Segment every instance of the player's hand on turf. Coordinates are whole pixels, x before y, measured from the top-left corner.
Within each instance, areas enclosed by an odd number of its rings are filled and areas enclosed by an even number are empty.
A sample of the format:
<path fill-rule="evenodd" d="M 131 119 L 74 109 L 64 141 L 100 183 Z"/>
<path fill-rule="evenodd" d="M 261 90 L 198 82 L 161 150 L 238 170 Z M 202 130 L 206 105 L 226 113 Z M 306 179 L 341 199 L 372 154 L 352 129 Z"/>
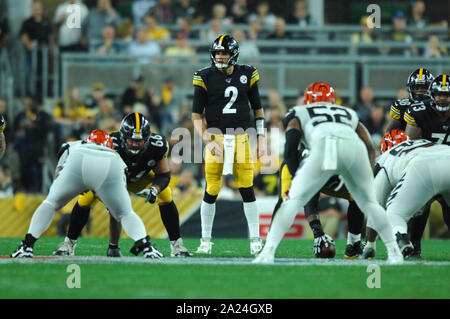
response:
<path fill-rule="evenodd" d="M 318 237 L 314 239 L 314 244 L 313 251 L 314 249 L 314 254 L 320 254 L 322 245 L 323 243 L 325 247 L 329 247 L 333 241 L 333 240 L 330 236 L 325 234 L 325 235 Z"/>
<path fill-rule="evenodd" d="M 158 190 L 153 186 L 148 189 L 145 189 L 135 194 L 142 197 L 145 197 L 145 202 L 148 202 L 152 204 L 156 202 L 157 198 Z"/>

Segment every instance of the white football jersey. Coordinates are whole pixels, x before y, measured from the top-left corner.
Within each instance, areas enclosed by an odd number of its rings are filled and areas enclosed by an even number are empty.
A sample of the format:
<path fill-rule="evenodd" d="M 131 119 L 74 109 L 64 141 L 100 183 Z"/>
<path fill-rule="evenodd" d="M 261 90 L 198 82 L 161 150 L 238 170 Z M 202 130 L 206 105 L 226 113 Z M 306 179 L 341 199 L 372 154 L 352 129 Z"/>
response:
<path fill-rule="evenodd" d="M 308 148 L 314 141 L 330 135 L 341 137 L 343 138 L 358 137 L 355 131 L 359 121 L 357 114 L 354 110 L 346 107 L 324 102 L 319 102 L 311 104 L 298 106 L 293 107 L 286 115 L 286 120 L 288 121 L 295 116 L 299 120 L 303 133 L 302 140 Z"/>
<path fill-rule="evenodd" d="M 83 152 L 96 151 L 105 151 L 112 154 L 112 156 L 116 157 L 122 161 L 119 154 L 114 150 L 105 146 L 99 144 L 93 143 L 89 143 L 79 140 L 78 141 L 68 142 L 64 143 L 61 147 L 61 151 L 63 151 L 58 161 L 57 166 L 63 166 L 65 161 L 66 161 L 68 156 L 69 156 L 70 152 L 79 151 Z"/>
<path fill-rule="evenodd" d="M 400 143 L 381 155 L 376 159 L 376 163 L 385 171 L 392 188 L 397 184 L 402 176 L 404 170 L 411 161 L 416 158 L 428 156 L 435 158 L 439 158 L 439 155 L 450 154 L 450 147 L 443 144 L 436 144 L 428 140 L 423 139 L 411 140 Z"/>

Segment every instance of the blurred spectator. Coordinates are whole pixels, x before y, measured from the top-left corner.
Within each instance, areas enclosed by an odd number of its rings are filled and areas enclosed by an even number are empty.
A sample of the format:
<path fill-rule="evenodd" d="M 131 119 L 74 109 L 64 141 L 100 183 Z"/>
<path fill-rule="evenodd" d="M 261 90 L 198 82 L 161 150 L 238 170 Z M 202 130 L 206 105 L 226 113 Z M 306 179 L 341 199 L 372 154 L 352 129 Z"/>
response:
<path fill-rule="evenodd" d="M 0 115 L 3 116 L 3 117 L 7 123 L 5 130 L 3 132 L 5 136 L 5 139 L 7 143 L 10 141 L 11 135 L 11 131 L 9 128 L 8 121 L 9 123 L 10 116 L 8 116 L 7 103 L 5 98 L 0 97 Z"/>
<path fill-rule="evenodd" d="M 309 14 L 308 9 L 308 4 L 306 0 L 296 0 L 294 6 L 294 10 L 292 14 L 287 18 L 287 23 L 297 25 L 302 27 L 310 25 L 317 25 L 317 23 L 313 17 Z"/>
<path fill-rule="evenodd" d="M 98 110 L 99 105 L 101 100 L 106 97 L 105 96 L 105 91 L 103 83 L 99 82 L 92 84 L 92 94 L 86 97 L 85 104 L 86 107 L 90 109 L 96 113 Z"/>
<path fill-rule="evenodd" d="M 212 8 L 212 16 L 210 21 L 217 19 L 220 21 L 222 29 L 226 30 L 233 24 L 233 20 L 227 16 L 227 8 L 224 4 L 220 3 L 216 3 Z"/>
<path fill-rule="evenodd" d="M 70 51 L 80 51 L 84 50 L 82 43 L 82 32 L 81 25 L 83 25 L 89 13 L 88 8 L 83 4 L 81 0 L 68 0 L 59 5 L 56 9 L 53 21 L 58 31 L 58 42 L 59 48 L 61 52 Z M 74 12 L 73 7 L 77 6 L 80 13 L 80 27 L 74 27 L 69 24 L 74 22 L 69 20 L 70 15 Z"/>
<path fill-rule="evenodd" d="M 100 101 L 99 110 L 95 119 L 97 128 L 108 132 L 113 130 L 117 130 L 120 125 L 121 118 L 120 114 L 116 112 L 113 103 L 111 99 L 103 99 Z"/>
<path fill-rule="evenodd" d="M 14 195 L 11 171 L 6 167 L 2 165 L 0 165 L 0 199 L 8 198 L 9 197 L 13 197 Z"/>
<path fill-rule="evenodd" d="M 339 227 L 341 220 L 345 218 L 345 214 L 342 206 L 339 202 L 335 197 L 330 197 L 321 193 L 318 204 L 318 210 L 321 222 L 323 227 L 323 231 L 333 237 L 337 237 L 339 232 Z"/>
<path fill-rule="evenodd" d="M 285 20 L 281 17 L 277 17 L 275 21 L 274 27 L 274 31 L 268 35 L 268 39 L 280 40 L 289 39 L 292 35 L 288 32 L 287 32 L 285 28 L 286 26 Z"/>
<path fill-rule="evenodd" d="M 203 34 L 203 39 L 211 43 L 217 38 L 221 35 L 225 33 L 224 28 L 223 30 L 222 24 L 220 19 L 212 19 L 209 23 L 209 27 Z"/>
<path fill-rule="evenodd" d="M 24 101 L 24 110 L 17 115 L 14 120 L 15 138 L 14 147 L 18 154 L 20 159 L 20 176 L 21 185 L 24 191 L 34 192 L 38 192 L 42 191 L 42 174 L 45 157 L 47 140 L 47 135 L 51 129 L 52 125 L 52 117 L 40 109 L 40 101 L 27 97 Z"/>
<path fill-rule="evenodd" d="M 375 145 L 378 145 L 381 141 L 382 136 L 383 136 L 385 121 L 385 111 L 384 107 L 380 106 L 376 106 L 371 109 L 370 116 L 363 124 L 365 125 L 369 132 Z"/>
<path fill-rule="evenodd" d="M 416 28 L 421 29 L 425 28 L 428 24 L 428 19 L 424 17 L 425 11 L 425 5 L 424 1 L 418 0 L 417 0 L 412 3 L 410 15 L 407 22 L 408 26 L 411 26 Z"/>
<path fill-rule="evenodd" d="M 10 31 L 8 21 L 5 17 L 1 17 L 0 15 L 0 53 L 2 49 L 6 44 L 8 40 L 10 35 Z"/>
<path fill-rule="evenodd" d="M 255 42 L 253 41 L 247 41 L 245 32 L 241 29 L 234 29 L 233 33 L 232 34 L 233 36 L 239 44 L 240 54 L 239 52 L 239 57 L 243 60 L 250 64 L 257 64 L 260 53 L 258 48 Z"/>
<path fill-rule="evenodd" d="M 73 125 L 71 134 L 70 135 L 70 140 L 84 140 L 87 135 L 93 130 L 97 128 L 96 126 L 95 113 L 90 110 L 87 110 L 86 114 L 77 122 Z"/>
<path fill-rule="evenodd" d="M 277 108 L 281 117 L 284 117 L 286 113 L 287 109 L 282 97 L 278 91 L 274 89 L 270 89 L 268 93 L 268 108 Z"/>
<path fill-rule="evenodd" d="M 374 43 L 379 40 L 377 38 L 374 34 L 374 28 L 370 28 L 368 24 L 374 21 L 369 21 L 369 16 L 363 16 L 360 21 L 361 31 L 360 33 L 355 33 L 351 35 L 350 41 L 356 44 L 361 43 L 365 44 L 366 43 Z M 378 48 L 359 48 L 359 46 L 352 46 L 353 53 L 364 54 L 378 54 L 379 52 Z"/>
<path fill-rule="evenodd" d="M 264 31 L 261 23 L 257 21 L 252 21 L 254 22 L 250 22 L 249 27 L 248 34 L 250 42 L 251 41 L 256 41 L 259 39 L 263 39 L 267 37 L 268 33 L 265 31 Z"/>
<path fill-rule="evenodd" d="M 173 9 L 174 19 L 175 22 L 178 23 L 180 22 L 180 19 L 185 19 L 189 21 L 194 21 L 197 23 L 201 23 L 203 22 L 201 16 L 199 16 L 197 6 L 197 1 L 195 0 L 179 0 L 179 2 L 175 5 Z"/>
<path fill-rule="evenodd" d="M 94 53 L 98 55 L 111 55 L 122 53 L 123 49 L 122 45 L 115 39 L 115 30 L 113 26 L 108 25 L 103 28 L 102 32 L 102 36 L 103 42 L 98 44 L 94 47 Z"/>
<path fill-rule="evenodd" d="M 110 0 L 97 0 L 97 6 L 89 11 L 89 14 L 86 21 L 85 28 L 86 28 L 85 33 L 89 42 L 100 39 L 102 35 L 103 28 L 107 25 L 111 25 L 116 29 L 120 22 L 120 15 L 113 7 Z"/>
<path fill-rule="evenodd" d="M 406 17 L 402 11 L 395 11 L 392 21 L 392 30 L 387 36 L 386 40 L 391 41 L 407 43 L 412 43 L 412 38 L 410 34 L 408 34 L 407 30 Z M 406 55 L 410 55 L 417 50 L 414 48 L 409 49 L 407 48 L 393 48 L 387 47 L 386 49 L 389 54 Z"/>
<path fill-rule="evenodd" d="M 270 5 L 268 1 L 264 1 L 259 3 L 258 3 L 255 13 L 250 14 L 249 19 L 249 23 L 256 22 L 258 22 L 262 28 L 269 32 L 272 32 L 274 28 L 276 17 L 275 15 L 270 12 Z"/>
<path fill-rule="evenodd" d="M 192 25 L 191 20 L 181 17 L 177 20 L 178 27 L 179 29 L 178 34 L 182 34 L 188 39 L 197 39 L 199 36 L 197 31 L 193 31 L 192 29 Z"/>
<path fill-rule="evenodd" d="M 198 195 L 199 191 L 198 187 L 196 187 L 196 181 L 195 181 L 193 172 L 189 169 L 188 168 L 184 168 L 181 172 L 179 176 L 179 180 L 177 184 L 175 186 L 175 191 L 180 193 L 184 195 L 185 196 L 194 196 Z"/>
<path fill-rule="evenodd" d="M 23 22 L 19 33 L 22 41 L 26 49 L 25 56 L 25 70 L 26 86 L 25 90 L 28 92 L 32 91 L 30 79 L 33 78 L 31 75 L 32 61 L 32 52 L 38 48 L 53 43 L 51 25 L 48 19 L 43 14 L 43 7 L 41 2 L 36 1 L 32 3 L 32 16 Z M 41 88 L 42 60 L 42 51 L 37 51 L 36 68 L 34 76 L 36 79 L 36 87 L 38 90 L 35 94 L 40 95 L 39 89 Z"/>
<path fill-rule="evenodd" d="M 157 42 L 153 41 L 148 41 L 147 31 L 142 28 L 137 31 L 136 40 L 129 44 L 128 51 L 129 55 L 137 55 L 141 56 L 137 59 L 140 63 L 145 64 L 150 63 L 150 57 L 160 55 L 161 51 L 160 47 Z"/>
<path fill-rule="evenodd" d="M 446 54 L 446 49 L 445 47 L 440 45 L 440 42 L 438 36 L 434 34 L 433 34 L 428 37 L 428 40 L 426 48 L 425 46 L 424 55 L 426 57 L 430 57 L 441 58 L 442 56 Z"/>
<path fill-rule="evenodd" d="M 184 34 L 181 33 L 176 36 L 175 44 L 172 46 L 167 47 L 165 51 L 165 55 L 171 57 L 191 57 L 195 55 L 196 51 L 190 44 Z"/>
<path fill-rule="evenodd" d="M 135 27 L 133 23 L 129 20 L 124 20 L 119 25 L 117 29 L 117 37 L 126 45 L 133 41 L 134 37 L 134 33 Z"/>
<path fill-rule="evenodd" d="M 158 0 L 156 4 L 149 9 L 145 15 L 148 16 L 154 17 L 159 24 L 171 24 L 175 22 L 174 18 L 174 14 L 172 9 L 171 6 L 171 0 Z"/>
<path fill-rule="evenodd" d="M 233 20 L 233 23 L 238 24 L 246 24 L 248 19 L 249 14 L 248 3 L 247 5 L 247 0 L 234 0 L 231 9 L 230 13 Z"/>
<path fill-rule="evenodd" d="M 138 28 L 142 27 L 144 23 L 143 22 L 143 18 L 150 8 L 156 5 L 156 1 L 154 0 L 134 0 L 132 4 L 132 9 L 133 19 L 134 25 Z"/>
<path fill-rule="evenodd" d="M 148 40 L 159 41 L 165 41 L 170 40 L 171 36 L 169 30 L 163 27 L 159 26 L 159 25 L 156 19 L 152 16 L 148 15 L 144 17 L 144 19 L 146 30 L 147 38 Z"/>
<path fill-rule="evenodd" d="M 359 118 L 362 122 L 366 122 L 370 118 L 371 110 L 375 106 L 374 99 L 374 93 L 372 88 L 370 87 L 363 87 L 360 91 L 360 102 L 356 104 L 354 109 L 357 113 L 359 117 Z"/>
<path fill-rule="evenodd" d="M 254 188 L 256 196 L 274 196 L 278 195 L 279 190 L 278 189 L 278 173 L 272 174 L 261 174 L 262 161 L 258 160 L 254 166 Z"/>

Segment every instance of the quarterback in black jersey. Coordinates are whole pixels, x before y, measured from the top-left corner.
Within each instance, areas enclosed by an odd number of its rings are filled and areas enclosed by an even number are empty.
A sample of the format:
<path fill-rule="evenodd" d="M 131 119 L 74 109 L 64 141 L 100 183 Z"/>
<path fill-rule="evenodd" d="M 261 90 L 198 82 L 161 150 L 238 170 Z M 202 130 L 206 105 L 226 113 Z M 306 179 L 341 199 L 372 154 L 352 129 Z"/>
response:
<path fill-rule="evenodd" d="M 244 211 L 248 223 L 251 243 L 250 251 L 252 255 L 258 253 L 262 246 L 259 236 L 259 222 L 253 185 L 253 161 L 250 148 L 248 135 L 243 131 L 250 127 L 250 113 L 249 102 L 254 114 L 258 138 L 258 156 L 264 155 L 265 149 L 264 111 L 261 105 L 258 87 L 259 75 L 258 70 L 251 66 L 237 64 L 239 53 L 239 46 L 237 42 L 232 36 L 224 34 L 218 37 L 213 43 L 210 50 L 210 56 L 212 65 L 195 72 L 193 79 L 194 91 L 192 118 L 196 132 L 201 135 L 207 147 L 205 161 L 206 188 L 201 207 L 202 239 L 197 252 L 210 254 L 212 244 L 211 240 L 212 227 L 215 211 L 215 202 L 221 188 L 223 172 L 227 174 L 232 172 L 236 178 L 237 185 L 244 202 Z M 229 143 L 234 145 L 234 155 L 231 150 L 227 154 L 234 156 L 232 168 L 228 165 L 224 165 L 223 157 L 227 158 L 224 148 L 224 136 Z M 205 114 L 206 128 L 203 121 L 203 112 Z M 241 132 L 233 131 L 242 128 Z"/>
<path fill-rule="evenodd" d="M 144 197 L 152 204 L 156 202 L 159 206 L 161 217 L 168 234 L 171 244 L 171 256 L 182 257 L 188 257 L 192 256 L 185 247 L 180 236 L 179 217 L 177 208 L 172 199 L 171 190 L 168 186 L 170 179 L 170 171 L 167 158 L 169 149 L 167 139 L 163 136 L 151 133 L 149 123 L 142 114 L 135 112 L 126 116 L 122 121 L 119 132 L 110 133 L 115 149 L 127 166 L 126 174 L 128 191 Z M 73 254 L 77 239 L 88 219 L 90 208 L 96 204 L 98 200 L 93 192 L 89 190 L 80 195 L 71 215 L 68 235 L 54 255 L 69 255 Z M 121 225 L 114 218 L 110 217 L 110 245 L 107 252 L 108 257 L 120 257 L 121 255 L 118 245 L 121 231 Z"/>
<path fill-rule="evenodd" d="M 424 101 L 415 103 L 409 107 L 404 115 L 404 119 L 407 124 L 405 131 L 411 139 L 418 139 L 423 138 L 439 144 L 445 144 L 450 145 L 450 90 L 449 77 L 446 73 L 436 77 L 429 86 L 429 95 L 431 99 L 428 103 Z M 411 241 L 414 246 L 413 257 L 420 258 L 421 249 L 420 241 L 422 237 L 429 214 L 429 208 L 424 214 L 412 219 L 410 224 L 411 228 Z M 442 207 L 444 221 L 450 229 L 450 209 L 445 202 L 438 197 L 438 200 Z"/>

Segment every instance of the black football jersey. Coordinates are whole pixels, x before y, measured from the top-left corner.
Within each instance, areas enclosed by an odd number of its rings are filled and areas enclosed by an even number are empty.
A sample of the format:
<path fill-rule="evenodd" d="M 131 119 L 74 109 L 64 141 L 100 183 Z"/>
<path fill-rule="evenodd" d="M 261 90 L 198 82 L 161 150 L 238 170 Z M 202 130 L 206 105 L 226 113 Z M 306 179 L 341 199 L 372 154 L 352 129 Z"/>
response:
<path fill-rule="evenodd" d="M 204 109 L 195 109 L 192 111 L 202 114 L 204 110 L 207 123 L 207 128 L 219 128 L 224 134 L 227 128 L 243 128 L 244 130 L 249 127 L 250 115 L 249 100 L 251 101 L 249 90 L 259 81 L 259 74 L 256 68 L 248 65 L 235 65 L 232 75 L 227 75 L 218 70 L 214 65 L 195 72 L 193 82 L 194 86 L 203 88 L 206 92 L 207 98 L 206 105 L 202 106 Z M 253 110 L 261 108 L 260 101 L 257 106 L 252 104 Z"/>
<path fill-rule="evenodd" d="M 137 181 L 148 174 L 157 164 L 160 160 L 167 156 L 169 148 L 168 143 L 165 137 L 158 134 L 151 134 L 149 143 L 147 149 L 135 156 L 133 156 L 127 153 L 121 141 L 119 132 L 114 132 L 110 134 L 112 138 L 115 150 L 117 151 L 127 166 L 127 182 L 133 182 Z"/>
<path fill-rule="evenodd" d="M 406 124 L 406 123 L 404 119 L 404 114 L 409 106 L 415 102 L 415 101 L 408 98 L 403 98 L 405 99 L 399 99 L 397 100 L 391 105 L 390 110 L 390 116 L 394 119 L 399 120 L 401 123 L 401 129 L 405 130 Z"/>
<path fill-rule="evenodd" d="M 408 107 L 408 108 L 404 115 L 405 122 L 413 126 L 419 126 L 422 130 L 422 134 L 421 138 L 429 140 L 437 143 L 450 145 L 450 118 L 443 122 L 438 115 L 436 110 L 433 108 L 431 99 L 426 101 L 416 102 Z"/>

